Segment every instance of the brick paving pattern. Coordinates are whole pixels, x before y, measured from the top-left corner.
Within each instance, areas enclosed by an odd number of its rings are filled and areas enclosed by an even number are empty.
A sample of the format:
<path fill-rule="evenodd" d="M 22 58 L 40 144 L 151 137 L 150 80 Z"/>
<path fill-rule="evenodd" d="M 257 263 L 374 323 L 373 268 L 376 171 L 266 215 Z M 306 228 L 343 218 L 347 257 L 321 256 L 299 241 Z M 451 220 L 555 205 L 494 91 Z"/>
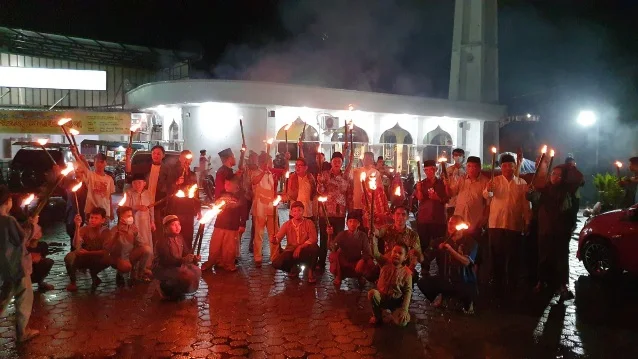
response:
<path fill-rule="evenodd" d="M 638 330 L 636 326 L 638 295 L 634 281 L 626 277 L 612 284 L 592 280 L 574 256 L 577 242 L 572 241 L 571 280 L 577 299 L 564 305 L 549 303 L 550 298 L 533 295 L 530 291 L 514 299 L 513 304 L 495 308 L 489 304 L 479 305 L 475 316 L 467 316 L 455 309 L 432 309 L 416 287 L 411 307 L 412 322 L 405 328 L 384 327 L 374 328 L 369 325 L 370 307 L 366 299 L 367 286 L 363 291 L 352 279 L 345 280 L 340 290 L 335 289 L 330 274 L 324 274 L 315 285 L 309 285 L 304 278 L 291 279 L 267 265 L 256 269 L 247 250 L 248 239 L 244 237 L 239 270 L 235 273 L 205 273 L 197 293 L 177 303 L 160 301 L 156 293 L 157 282 L 121 289 L 116 288 L 113 269 L 102 273 L 103 284 L 91 294 L 89 274 L 78 274 L 79 292 L 69 293 L 64 288 L 68 282 L 62 258 L 69 248 L 67 236 L 61 223 L 47 231 L 44 240 L 53 245 L 55 265 L 49 279 L 56 289 L 45 293 L 36 292 L 31 325 L 42 333 L 26 345 L 16 347 L 14 310 L 12 305 L 0 320 L 0 357 L 51 358 L 84 357 L 150 358 L 159 357 L 192 358 L 461 358 L 620 357 L 638 357 Z M 202 257 L 208 256 L 206 244 Z M 211 227 L 205 237 L 210 238 Z"/>

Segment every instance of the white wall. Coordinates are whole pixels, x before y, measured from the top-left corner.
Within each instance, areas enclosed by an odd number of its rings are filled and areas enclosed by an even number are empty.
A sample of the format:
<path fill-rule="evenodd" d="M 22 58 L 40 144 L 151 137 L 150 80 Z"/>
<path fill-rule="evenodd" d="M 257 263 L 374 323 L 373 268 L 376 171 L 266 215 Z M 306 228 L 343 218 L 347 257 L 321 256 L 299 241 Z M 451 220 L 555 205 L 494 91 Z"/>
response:
<path fill-rule="evenodd" d="M 239 118 L 243 116 L 244 131 L 247 145 L 249 150 L 261 151 L 263 142 L 268 125 L 267 116 L 267 111 L 265 107 L 253 107 L 230 104 L 211 103 L 203 106 L 183 107 L 184 116 L 183 131 L 185 144 L 184 148 L 192 151 L 197 155 L 201 149 L 206 149 L 211 158 L 213 167 L 215 169 L 222 165 L 217 153 L 226 148 L 231 148 L 238 158 L 242 142 Z"/>

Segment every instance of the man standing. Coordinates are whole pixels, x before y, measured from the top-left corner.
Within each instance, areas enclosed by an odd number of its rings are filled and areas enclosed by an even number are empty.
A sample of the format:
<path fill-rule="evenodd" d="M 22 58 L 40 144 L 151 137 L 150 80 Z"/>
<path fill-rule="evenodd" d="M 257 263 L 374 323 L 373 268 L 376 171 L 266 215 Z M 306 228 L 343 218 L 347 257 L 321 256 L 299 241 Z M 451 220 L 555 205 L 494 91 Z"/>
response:
<path fill-rule="evenodd" d="M 303 216 L 304 218 L 313 220 L 315 214 L 313 210 L 313 199 L 315 198 L 317 191 L 317 187 L 315 179 L 308 171 L 308 165 L 304 158 L 298 158 L 296 161 L 295 172 L 291 174 L 288 183 L 288 198 L 291 202 L 300 201 L 304 206 L 304 211 Z"/>
<path fill-rule="evenodd" d="M 231 176 L 234 172 L 232 167 L 236 165 L 236 159 L 231 149 L 227 148 L 220 152 L 218 154 L 222 162 L 222 166 L 217 170 L 215 177 L 215 199 L 219 198 L 223 194 L 225 190 L 224 184 L 226 179 Z M 241 168 L 237 174 L 241 177 Z"/>
<path fill-rule="evenodd" d="M 363 221 L 363 213 L 365 208 L 370 206 L 364 197 L 366 193 L 367 181 L 371 176 L 376 176 L 377 180 L 381 181 L 381 173 L 375 168 L 374 159 L 374 152 L 365 152 L 363 159 L 363 167 L 354 169 L 353 174 L 353 199 L 352 208 L 354 213 L 358 218 L 363 228 L 369 225 Z M 366 182 L 362 182 L 362 173 L 365 173 Z"/>
<path fill-rule="evenodd" d="M 130 182 L 133 174 L 142 173 L 147 176 L 146 181 L 147 187 L 150 197 L 151 202 L 159 201 L 167 196 L 168 184 L 168 177 L 169 169 L 167 165 L 163 163 L 165 156 L 165 151 L 163 147 L 159 145 L 155 145 L 151 150 L 151 161 L 137 164 L 132 167 L 132 149 L 127 147 L 126 154 L 126 170 L 127 178 Z M 153 232 L 153 242 L 155 243 L 162 235 L 162 214 L 166 204 L 161 204 L 154 207 L 154 219 L 156 231 Z"/>
<path fill-rule="evenodd" d="M 500 159 L 502 175 L 496 177 L 489 182 L 482 195 L 485 199 L 490 200 L 489 229 L 489 241 L 493 279 L 498 289 L 503 289 L 505 285 L 513 286 L 517 284 L 521 262 L 521 256 L 522 234 L 528 230 L 531 218 L 530 202 L 526 199 L 527 187 L 526 181 L 514 175 L 516 160 L 512 155 L 504 154 Z"/>
<path fill-rule="evenodd" d="M 448 200 L 445 184 L 442 180 L 436 177 L 436 161 L 432 160 L 428 160 L 424 162 L 424 170 L 426 178 L 417 184 L 415 196 L 419 202 L 417 218 L 417 229 L 420 239 L 421 248 L 428 248 L 431 239 L 439 238 L 444 236 L 446 232 L 446 219 L 445 204 Z"/>
<path fill-rule="evenodd" d="M 624 178 L 620 181 L 620 185 L 625 189 L 625 196 L 623 202 L 623 207 L 626 208 L 638 203 L 638 157 L 633 157 L 629 159 L 629 169 L 633 175 L 632 177 Z"/>
<path fill-rule="evenodd" d="M 261 266 L 263 257 L 262 250 L 264 231 L 266 228 L 270 237 L 274 238 L 276 234 L 275 223 L 276 218 L 273 206 L 273 202 L 277 194 L 277 185 L 280 179 L 286 170 L 272 168 L 272 158 L 267 152 L 262 152 L 259 156 L 258 161 L 259 169 L 252 172 L 251 177 L 254 198 L 252 207 L 253 217 L 253 225 L 255 228 L 255 236 L 253 240 L 253 251 L 255 263 L 257 267 Z M 274 246 L 270 246 L 270 259 L 272 260 L 276 249 Z M 287 156 L 289 159 L 289 152 Z"/>
<path fill-rule="evenodd" d="M 167 205 L 167 213 L 178 217 L 182 227 L 181 233 L 189 250 L 192 250 L 192 246 L 194 227 L 194 217 L 201 218 L 201 207 L 197 194 L 192 198 L 188 198 L 187 193 L 192 186 L 197 184 L 197 178 L 195 173 L 190 170 L 190 165 L 192 161 L 192 154 L 189 150 L 185 150 L 180 153 L 179 161 L 174 166 L 169 168 L 168 179 L 169 189 L 168 193 L 173 194 L 181 189 L 186 195 L 182 197 L 173 196 L 169 198 Z"/>
<path fill-rule="evenodd" d="M 200 152 L 198 171 L 199 177 L 199 187 L 203 189 L 203 186 L 204 180 L 207 174 L 210 161 L 206 156 L 207 152 L 204 148 Z"/>
<path fill-rule="evenodd" d="M 99 152 L 94 158 L 94 163 L 95 171 L 91 171 L 82 160 L 77 161 L 78 165 L 83 169 L 82 176 L 79 178 L 86 184 L 88 189 L 86 203 L 84 212 L 87 219 L 93 208 L 99 207 L 105 209 L 110 219 L 114 219 L 113 210 L 111 206 L 111 199 L 112 195 L 115 191 L 115 185 L 112 177 L 105 173 L 106 161 L 106 156 Z M 73 153 L 76 158 L 81 158 L 76 147 L 71 147 Z"/>
<path fill-rule="evenodd" d="M 464 158 L 465 154 L 464 150 L 460 148 L 455 148 L 452 152 L 454 163 L 452 166 L 447 167 L 448 178 L 453 181 L 457 181 L 464 176 L 466 171 L 464 163 Z M 447 218 L 450 218 L 455 212 L 456 201 L 457 201 L 456 195 L 452 195 L 446 205 Z"/>

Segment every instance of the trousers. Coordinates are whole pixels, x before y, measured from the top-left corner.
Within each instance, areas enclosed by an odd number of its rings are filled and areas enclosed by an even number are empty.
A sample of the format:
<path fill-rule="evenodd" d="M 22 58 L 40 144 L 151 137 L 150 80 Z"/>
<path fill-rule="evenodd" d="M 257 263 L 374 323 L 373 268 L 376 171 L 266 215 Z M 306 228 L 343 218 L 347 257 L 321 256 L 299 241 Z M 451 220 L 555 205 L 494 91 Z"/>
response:
<path fill-rule="evenodd" d="M 13 297 L 15 298 L 16 318 L 16 334 L 19 339 L 24 333 L 29 321 L 31 315 L 34 296 L 32 287 L 31 278 L 28 276 L 24 276 L 23 278 L 15 282 L 7 281 L 4 282 L 0 291 L 0 315 L 2 315 Z"/>

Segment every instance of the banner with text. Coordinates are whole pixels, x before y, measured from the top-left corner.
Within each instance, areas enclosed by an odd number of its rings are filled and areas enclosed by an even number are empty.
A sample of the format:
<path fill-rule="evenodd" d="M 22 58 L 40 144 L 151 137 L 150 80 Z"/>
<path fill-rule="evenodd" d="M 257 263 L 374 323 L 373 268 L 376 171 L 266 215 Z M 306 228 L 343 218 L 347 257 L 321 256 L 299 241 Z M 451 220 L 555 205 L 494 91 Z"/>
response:
<path fill-rule="evenodd" d="M 76 128 L 82 134 L 88 135 L 111 134 L 129 134 L 131 123 L 131 113 L 119 112 L 85 112 L 67 111 L 63 112 L 59 111 L 0 111 L 0 133 L 52 134 L 60 134 L 61 130 L 57 123 L 61 118 L 70 118 L 73 120 L 64 126 Z"/>

